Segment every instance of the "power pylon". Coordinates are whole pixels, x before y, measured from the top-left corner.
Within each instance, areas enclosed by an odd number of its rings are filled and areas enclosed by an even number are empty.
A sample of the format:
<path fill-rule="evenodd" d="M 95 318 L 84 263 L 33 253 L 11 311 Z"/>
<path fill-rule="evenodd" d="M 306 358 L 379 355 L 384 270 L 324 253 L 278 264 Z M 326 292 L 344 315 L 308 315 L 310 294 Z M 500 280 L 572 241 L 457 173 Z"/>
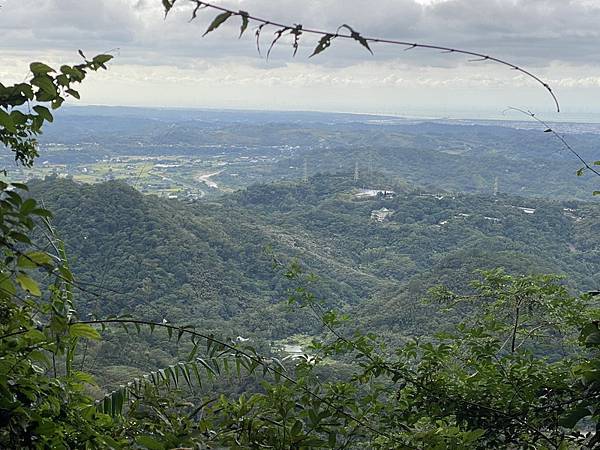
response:
<path fill-rule="evenodd" d="M 303 182 L 307 183 L 308 181 L 308 169 L 307 158 L 305 158 L 304 161 L 303 179 Z"/>

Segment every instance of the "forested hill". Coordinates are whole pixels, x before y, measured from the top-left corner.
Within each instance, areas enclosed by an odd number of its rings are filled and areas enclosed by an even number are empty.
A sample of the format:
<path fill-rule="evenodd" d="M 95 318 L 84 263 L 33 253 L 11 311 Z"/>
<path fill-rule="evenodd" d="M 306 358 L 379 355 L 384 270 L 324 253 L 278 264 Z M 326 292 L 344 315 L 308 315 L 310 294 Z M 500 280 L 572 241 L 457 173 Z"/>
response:
<path fill-rule="evenodd" d="M 75 275 L 92 291 L 102 296 L 79 292 L 82 312 L 109 314 L 128 313 L 152 319 L 197 323 L 205 328 L 250 333 L 276 338 L 299 332 L 311 332 L 311 325 L 285 305 L 286 288 L 284 277 L 275 271 L 267 247 L 283 262 L 296 257 L 319 276 L 318 293 L 331 304 L 377 315 L 382 304 L 403 310 L 383 318 L 387 328 L 392 323 L 398 333 L 411 332 L 429 311 L 421 308 L 418 301 L 427 288 L 442 281 L 452 285 L 472 278 L 473 269 L 502 266 L 515 273 L 539 272 L 563 274 L 577 291 L 600 286 L 600 251 L 598 227 L 592 220 L 600 211 L 599 205 L 576 202 L 541 201 L 508 196 L 488 197 L 427 192 L 387 184 L 380 178 L 371 188 L 395 191 L 395 195 L 368 197 L 349 174 L 315 176 L 308 183 L 256 185 L 214 201 L 189 203 L 143 195 L 118 181 L 89 186 L 55 178 L 31 183 L 32 193 L 55 212 L 54 226 L 65 240 Z M 384 213 L 382 222 L 371 216 Z"/>

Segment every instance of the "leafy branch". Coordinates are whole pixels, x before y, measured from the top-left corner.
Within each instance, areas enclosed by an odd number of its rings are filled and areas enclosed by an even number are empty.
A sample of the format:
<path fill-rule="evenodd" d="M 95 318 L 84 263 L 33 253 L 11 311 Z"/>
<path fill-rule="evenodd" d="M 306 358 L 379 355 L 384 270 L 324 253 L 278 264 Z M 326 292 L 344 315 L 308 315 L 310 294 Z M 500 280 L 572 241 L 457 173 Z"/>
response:
<path fill-rule="evenodd" d="M 271 373 L 278 379 L 283 379 L 300 389 L 304 393 L 328 406 L 341 415 L 379 436 L 392 439 L 390 435 L 386 434 L 337 405 L 306 387 L 285 373 L 285 367 L 275 358 L 265 358 L 259 355 L 250 347 L 240 348 L 222 341 L 211 335 L 207 335 L 196 331 L 191 326 L 177 326 L 166 323 L 155 322 L 143 320 L 121 318 L 73 321 L 69 326 L 88 325 L 99 325 L 104 327 L 109 324 L 132 325 L 140 332 L 140 326 L 146 326 L 152 331 L 156 328 L 162 328 L 167 330 L 169 337 L 176 333 L 179 341 L 184 334 L 205 340 L 208 348 L 213 350 L 212 354 L 220 353 L 219 357 L 232 351 L 235 359 L 238 372 L 241 364 L 250 374 L 258 367 L 262 367 L 264 374 Z M 166 370 L 159 370 L 154 376 L 150 375 L 149 379 L 156 384 L 160 378 L 167 382 L 171 381 L 176 382 L 181 372 L 185 380 L 190 384 L 189 367 L 198 367 L 189 361 L 185 363 L 179 363 L 171 366 Z M 123 387 L 107 395 L 102 402 L 101 407 L 107 413 L 120 413 L 126 394 L 127 389 Z M 199 358 L 195 359 L 212 374 L 217 375 L 214 369 L 205 361 Z M 138 387 L 144 381 L 139 379 L 131 383 L 130 387 Z M 272 361 L 280 368 L 273 367 Z M 195 345 L 195 350 L 197 350 L 197 342 Z M 213 364 L 217 361 L 213 358 Z M 197 379 L 199 375 L 196 371 Z"/>
<path fill-rule="evenodd" d="M 556 449 L 561 445 L 545 433 L 543 428 L 534 425 L 528 415 L 529 408 L 528 401 L 522 398 L 525 408 L 513 410 L 510 406 L 506 409 L 477 400 L 470 400 L 466 395 L 445 389 L 439 390 L 432 381 L 430 372 L 427 368 L 425 378 L 415 366 L 417 359 L 413 354 L 413 360 L 390 361 L 384 356 L 375 351 L 377 344 L 375 337 L 356 332 L 353 337 L 345 336 L 339 329 L 343 321 L 335 312 L 323 310 L 322 304 L 312 292 L 306 288 L 306 283 L 314 280 L 314 274 L 304 274 L 300 265 L 296 261 L 287 268 L 273 256 L 274 267 L 282 270 L 285 277 L 291 280 L 299 281 L 300 285 L 291 291 L 289 302 L 303 308 L 309 308 L 326 329 L 334 336 L 335 340 L 329 344 L 314 343 L 312 347 L 327 355 L 355 354 L 363 373 L 355 376 L 355 380 L 361 382 L 386 375 L 395 383 L 402 386 L 411 385 L 425 397 L 435 398 L 438 404 L 453 408 L 458 404 L 462 409 L 470 411 L 480 418 L 487 417 L 492 423 L 496 422 L 515 423 Z M 556 278 L 540 276 L 515 279 L 505 277 L 505 281 L 509 280 L 518 286 L 518 291 L 527 290 L 530 294 L 543 292 L 545 296 L 552 297 L 557 296 L 557 301 L 567 303 L 571 307 L 571 302 L 558 294 L 564 293 L 563 287 L 553 284 Z M 557 418 L 565 411 L 566 402 L 562 404 L 544 404 L 540 410 L 548 414 L 555 414 Z M 512 381 L 505 371 L 502 361 L 493 355 L 507 383 Z M 435 347 L 429 343 L 422 346 L 427 353 L 435 354 Z M 487 273 L 490 279 L 503 273 L 498 271 Z M 514 392 L 520 396 L 521 394 L 517 386 L 513 386 Z M 483 295 L 464 296 L 471 300 Z M 409 356 L 412 351 L 409 344 L 406 349 Z M 519 347 L 531 336 L 524 337 Z M 518 358 L 515 348 L 511 354 Z M 420 347 L 415 343 L 414 350 Z M 482 297 L 490 297 L 489 293 Z M 517 332 L 513 332 L 513 340 Z"/>
<path fill-rule="evenodd" d="M 79 53 L 85 62 L 72 66 L 64 65 L 57 71 L 53 68 L 41 62 L 30 63 L 31 81 L 7 86 L 0 83 L 0 142 L 12 150 L 15 154 L 15 160 L 28 167 L 32 167 L 34 159 L 38 156 L 36 138 L 41 132 L 44 122 L 53 122 L 53 115 L 50 111 L 60 108 L 67 97 L 80 98 L 79 92 L 73 87 L 84 80 L 88 72 L 107 68 L 105 64 L 113 58 L 110 54 L 100 54 L 88 60 L 83 53 L 80 49 Z"/>
<path fill-rule="evenodd" d="M 303 27 L 301 24 L 287 24 L 255 16 L 245 11 L 232 9 L 200 0 L 188 0 L 195 5 L 190 20 L 196 20 L 199 9 L 209 9 L 220 13 L 211 22 L 203 36 L 217 29 L 231 18 L 236 17 L 240 18 L 242 22 L 240 33 L 240 38 L 248 28 L 249 22 L 257 25 L 255 32 L 257 47 L 260 55 L 260 36 L 265 27 L 275 28 L 275 36 L 267 53 L 268 58 L 273 47 L 282 36 L 289 35 L 293 37 L 293 44 L 294 56 L 297 51 L 301 35 L 312 35 L 320 38 L 310 57 L 318 55 L 330 47 L 334 39 L 342 39 L 355 41 L 372 54 L 371 44 L 387 44 L 405 47 L 404 50 L 420 49 L 441 51 L 443 53 L 465 55 L 473 58 L 470 62 L 485 61 L 500 64 L 520 73 L 540 84 L 551 96 L 555 105 L 557 112 L 560 112 L 560 105 L 557 97 L 548 83 L 530 71 L 506 60 L 479 52 L 433 44 L 427 44 L 391 39 L 364 36 L 346 24 L 341 25 L 335 32 Z M 178 0 L 162 0 L 166 18 Z"/>

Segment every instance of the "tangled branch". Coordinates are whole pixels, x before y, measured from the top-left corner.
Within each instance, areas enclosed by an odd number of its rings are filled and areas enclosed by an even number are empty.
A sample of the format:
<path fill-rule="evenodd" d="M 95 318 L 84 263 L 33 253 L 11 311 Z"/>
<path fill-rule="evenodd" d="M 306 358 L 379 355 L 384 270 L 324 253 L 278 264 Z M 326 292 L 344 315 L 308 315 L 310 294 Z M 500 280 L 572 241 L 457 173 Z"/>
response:
<path fill-rule="evenodd" d="M 293 36 L 293 42 L 294 56 L 297 51 L 301 35 L 307 35 L 320 36 L 319 40 L 310 57 L 315 56 L 329 48 L 335 38 L 354 40 L 371 53 L 373 52 L 369 44 L 376 43 L 396 45 L 405 47 L 405 50 L 419 49 L 438 50 L 444 53 L 453 53 L 472 57 L 469 62 L 486 61 L 493 62 L 507 67 L 520 73 L 540 84 L 551 95 L 558 113 L 560 110 L 560 105 L 557 97 L 548 83 L 528 70 L 506 60 L 478 52 L 438 45 L 417 43 L 398 40 L 364 36 L 346 24 L 341 25 L 335 32 L 316 29 L 306 28 L 299 24 L 286 24 L 254 16 L 245 11 L 232 9 L 199 0 L 188 0 L 195 5 L 190 20 L 196 19 L 199 11 L 204 8 L 220 12 L 212 21 L 204 34 L 205 35 L 215 30 L 232 17 L 239 17 L 242 22 L 240 30 L 240 38 L 252 22 L 257 25 L 255 32 L 258 51 L 260 55 L 260 37 L 264 27 L 275 27 L 275 36 L 267 52 L 267 58 L 272 49 L 282 36 L 288 35 Z M 166 17 L 178 0 L 162 0 Z"/>

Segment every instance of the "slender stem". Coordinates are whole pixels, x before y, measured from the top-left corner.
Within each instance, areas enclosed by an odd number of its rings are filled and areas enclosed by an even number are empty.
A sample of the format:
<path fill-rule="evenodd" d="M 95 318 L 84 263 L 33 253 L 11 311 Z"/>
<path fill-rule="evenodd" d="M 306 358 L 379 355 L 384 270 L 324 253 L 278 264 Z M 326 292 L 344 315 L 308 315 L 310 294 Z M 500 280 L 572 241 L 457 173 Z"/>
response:
<path fill-rule="evenodd" d="M 270 25 L 289 32 L 300 29 L 302 33 L 337 38 L 356 40 L 360 38 L 363 42 L 380 43 L 403 46 L 405 50 L 420 49 L 438 50 L 444 53 L 452 53 L 465 55 L 478 58 L 470 61 L 488 61 L 497 63 L 519 72 L 535 81 L 546 89 L 553 99 L 557 112 L 560 112 L 560 105 L 558 99 L 549 85 L 549 84 L 533 73 L 506 60 L 478 52 L 439 45 L 431 44 L 424 44 L 399 40 L 362 36 L 358 33 L 354 32 L 350 33 L 339 33 L 341 27 L 335 32 L 309 28 L 305 28 L 300 25 L 285 24 L 251 15 L 243 11 L 238 11 L 228 8 L 203 1 L 195 0 L 189 0 L 196 5 L 196 9 L 192 17 L 192 21 L 196 16 L 195 12 L 201 7 L 216 10 L 227 13 L 233 16 L 245 17 L 247 19 L 261 24 L 259 30 L 266 25 Z M 257 39 L 258 39 L 260 31 L 257 32 Z"/>
<path fill-rule="evenodd" d="M 554 130 L 548 123 L 541 119 L 537 117 L 534 113 L 515 107 L 510 107 L 506 110 L 513 110 L 521 113 L 530 117 L 545 127 L 546 129 L 545 131 L 550 133 L 556 137 L 563 145 L 566 149 L 572 153 L 584 166 L 588 170 L 595 174 L 595 175 L 600 176 L 600 172 L 593 167 L 577 152 L 574 149 L 563 136 Z"/>
<path fill-rule="evenodd" d="M 514 353 L 516 349 L 516 337 L 518 329 L 520 314 L 520 308 L 518 305 L 515 310 L 515 315 L 513 329 L 511 337 L 511 353 Z"/>

